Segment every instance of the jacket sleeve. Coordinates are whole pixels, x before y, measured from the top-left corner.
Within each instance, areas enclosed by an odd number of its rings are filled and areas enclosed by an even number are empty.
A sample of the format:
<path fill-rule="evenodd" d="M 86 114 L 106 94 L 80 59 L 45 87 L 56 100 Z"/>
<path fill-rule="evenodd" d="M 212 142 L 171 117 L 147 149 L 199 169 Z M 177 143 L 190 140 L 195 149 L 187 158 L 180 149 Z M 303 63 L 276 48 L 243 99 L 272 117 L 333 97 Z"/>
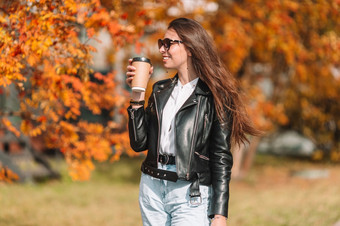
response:
<path fill-rule="evenodd" d="M 230 142 L 231 132 L 231 128 L 226 128 L 225 125 L 220 123 L 219 120 L 215 119 L 212 125 L 209 148 L 210 152 L 210 159 L 212 183 L 212 193 L 211 206 L 209 216 L 212 217 L 216 214 L 222 215 L 228 217 L 229 190 L 229 184 L 231 177 L 231 171 L 233 163 L 233 158 L 230 150 L 231 146 Z"/>
<path fill-rule="evenodd" d="M 139 107 L 141 108 L 133 109 L 130 105 L 127 109 L 129 118 L 128 123 L 128 124 L 130 143 L 131 148 L 136 152 L 139 152 L 144 151 L 148 149 L 148 127 L 150 115 L 150 109 L 152 104 L 154 104 L 153 94 L 155 90 L 156 85 L 160 82 L 157 82 L 153 85 L 151 94 L 148 100 L 148 105 L 144 110 L 144 107 Z"/>
<path fill-rule="evenodd" d="M 147 115 L 146 110 L 142 107 L 135 109 L 133 109 L 130 105 L 127 110 L 128 112 L 129 117 L 128 124 L 130 143 L 131 148 L 138 153 L 147 149 Z"/>

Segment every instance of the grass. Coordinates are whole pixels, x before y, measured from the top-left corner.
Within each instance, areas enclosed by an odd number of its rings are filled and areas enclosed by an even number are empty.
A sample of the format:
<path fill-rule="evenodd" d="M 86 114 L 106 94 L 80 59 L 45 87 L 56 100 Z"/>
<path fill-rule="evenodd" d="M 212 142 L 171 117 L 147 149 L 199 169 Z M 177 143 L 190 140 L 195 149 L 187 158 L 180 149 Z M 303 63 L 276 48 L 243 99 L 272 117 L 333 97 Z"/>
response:
<path fill-rule="evenodd" d="M 138 158 L 131 159 L 123 158 L 119 162 L 112 164 L 107 163 L 98 164 L 91 180 L 86 182 L 72 182 L 66 174 L 64 162 L 60 164 L 64 176 L 62 180 L 38 184 L 0 184 L 0 225 L 36 226 L 45 225 L 73 225 L 79 226 L 96 225 L 129 225 L 134 226 L 141 225 L 141 221 L 138 204 L 138 188 L 140 173 L 139 169 L 142 159 Z M 228 226 L 277 226 L 331 226 L 340 220 L 340 166 L 325 163 L 317 164 L 301 160 L 257 155 L 253 168 L 244 180 L 231 180 L 231 193 Z M 306 169 L 327 169 L 330 177 L 319 179 L 305 179 L 292 176 L 292 172 Z"/>
<path fill-rule="evenodd" d="M 285 158 L 258 155 L 252 170 L 245 180 L 241 181 L 232 181 L 231 186 L 230 215 L 231 217 L 229 225 L 255 225 L 302 226 L 331 226 L 340 220 L 340 166 L 324 163 L 313 163 L 308 161 Z M 330 175 L 326 178 L 312 179 L 306 179 L 293 176 L 293 173 L 300 170 L 328 170 Z"/>
<path fill-rule="evenodd" d="M 135 159 L 123 159 L 122 161 L 112 164 L 107 163 L 99 164 L 90 181 L 82 182 L 74 182 L 67 176 L 65 163 L 61 163 L 64 176 L 62 181 L 56 181 L 40 184 L 24 184 L 0 185 L 0 225 L 36 226 L 45 225 L 54 226 L 64 225 L 62 226 L 113 225 L 140 225 L 141 220 L 138 205 L 138 186 L 140 174 L 139 170 L 139 166 L 142 160 L 135 157 Z"/>

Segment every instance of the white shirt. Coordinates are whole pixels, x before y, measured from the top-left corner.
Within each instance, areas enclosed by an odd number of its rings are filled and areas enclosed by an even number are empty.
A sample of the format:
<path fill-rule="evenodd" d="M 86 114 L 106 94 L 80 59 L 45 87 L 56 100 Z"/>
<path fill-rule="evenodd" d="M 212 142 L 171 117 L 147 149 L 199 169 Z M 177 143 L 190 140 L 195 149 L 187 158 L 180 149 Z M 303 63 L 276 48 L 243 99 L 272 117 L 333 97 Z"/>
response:
<path fill-rule="evenodd" d="M 163 110 L 160 141 L 160 148 L 161 146 L 160 153 L 162 154 L 175 155 L 176 152 L 174 143 L 175 141 L 175 129 L 174 131 L 175 116 L 177 112 L 193 92 L 198 82 L 198 77 L 183 86 L 179 79 L 172 92 Z"/>

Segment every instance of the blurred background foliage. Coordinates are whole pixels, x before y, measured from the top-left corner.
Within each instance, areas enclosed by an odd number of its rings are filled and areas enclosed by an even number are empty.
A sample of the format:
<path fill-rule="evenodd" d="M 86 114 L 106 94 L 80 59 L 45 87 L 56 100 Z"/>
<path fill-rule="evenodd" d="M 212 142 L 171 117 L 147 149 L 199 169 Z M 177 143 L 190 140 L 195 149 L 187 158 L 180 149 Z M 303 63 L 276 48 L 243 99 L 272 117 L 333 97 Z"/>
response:
<path fill-rule="evenodd" d="M 0 2 L 0 125 L 1 135 L 14 134 L 19 141 L 27 140 L 38 153 L 52 150 L 62 153 L 68 165 L 70 174 L 74 180 L 88 180 L 95 166 L 93 161 L 118 161 L 123 152 L 131 156 L 137 155 L 130 149 L 126 125 L 129 94 L 124 82 L 127 59 L 137 54 L 150 56 L 156 69 L 151 83 L 161 78 L 170 77 L 174 73 L 163 71 L 160 58 L 155 40 L 162 37 L 169 21 L 177 17 L 189 17 L 197 20 L 205 27 L 214 39 L 218 50 L 225 64 L 239 81 L 248 104 L 248 110 L 256 126 L 268 134 L 283 131 L 294 131 L 312 141 L 315 146 L 312 159 L 340 162 L 340 0 L 301 1 L 283 0 L 170 0 L 137 0 L 5 0 Z M 0 180 L 17 179 L 5 164 L 0 171 Z M 260 139 L 254 139 L 250 147 L 255 151 Z M 2 141 L 0 149 L 6 149 Z"/>

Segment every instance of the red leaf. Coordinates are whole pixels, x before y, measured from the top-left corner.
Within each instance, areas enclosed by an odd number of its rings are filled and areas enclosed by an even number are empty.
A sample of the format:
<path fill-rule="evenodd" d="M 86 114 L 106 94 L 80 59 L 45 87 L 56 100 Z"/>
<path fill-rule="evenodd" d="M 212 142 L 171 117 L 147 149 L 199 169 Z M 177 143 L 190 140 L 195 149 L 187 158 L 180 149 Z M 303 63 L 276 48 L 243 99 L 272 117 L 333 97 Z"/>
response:
<path fill-rule="evenodd" d="M 142 10 L 138 12 L 137 15 L 138 16 L 140 17 L 145 15 L 146 14 L 146 10 Z"/>
<path fill-rule="evenodd" d="M 150 19 L 146 19 L 145 21 L 145 25 L 149 25 L 152 24 L 152 20 Z"/>
<path fill-rule="evenodd" d="M 126 20 L 128 17 L 128 13 L 125 13 L 120 16 L 122 18 L 120 19 Z"/>
<path fill-rule="evenodd" d="M 41 122 L 45 122 L 47 120 L 46 116 L 41 116 L 37 118 L 37 121 Z"/>

